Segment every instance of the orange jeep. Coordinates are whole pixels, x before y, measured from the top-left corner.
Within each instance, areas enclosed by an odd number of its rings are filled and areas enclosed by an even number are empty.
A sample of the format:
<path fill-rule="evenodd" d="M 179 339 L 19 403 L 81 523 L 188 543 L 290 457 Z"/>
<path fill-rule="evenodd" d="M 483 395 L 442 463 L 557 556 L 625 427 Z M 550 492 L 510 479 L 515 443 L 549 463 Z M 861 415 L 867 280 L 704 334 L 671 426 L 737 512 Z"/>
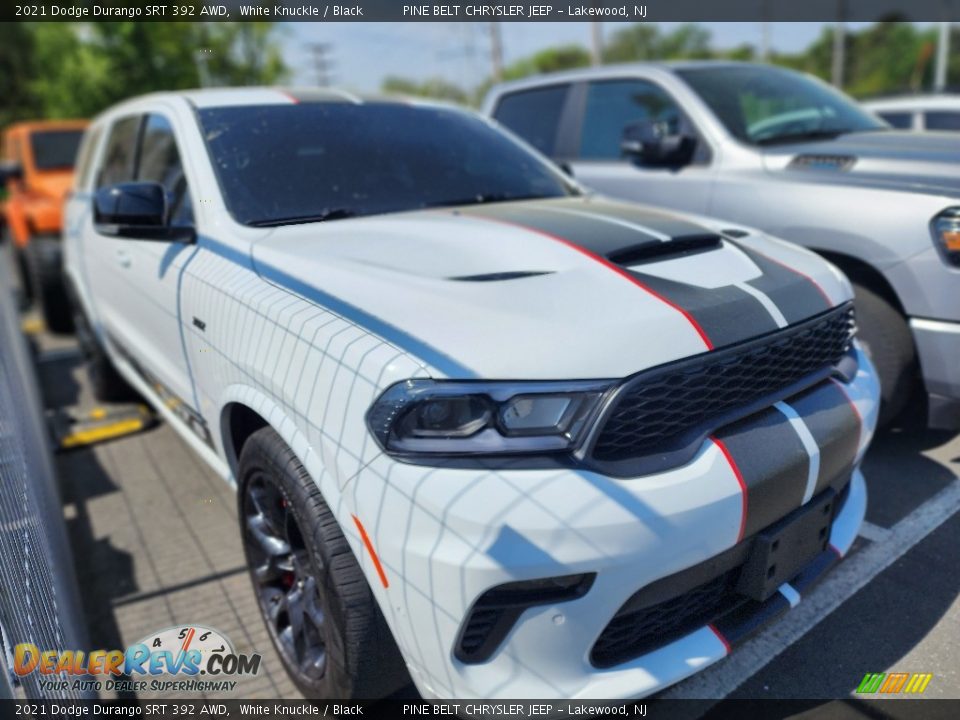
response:
<path fill-rule="evenodd" d="M 63 200 L 73 183 L 73 168 L 77 152 L 87 121 L 78 120 L 22 122 L 9 126 L 3 134 L 2 162 L 0 166 L 0 187 L 6 184 L 7 198 L 0 208 L 0 224 L 12 238 L 26 297 L 38 303 L 47 327 L 54 332 L 68 332 L 72 330 L 72 319 L 62 279 L 60 238 Z"/>

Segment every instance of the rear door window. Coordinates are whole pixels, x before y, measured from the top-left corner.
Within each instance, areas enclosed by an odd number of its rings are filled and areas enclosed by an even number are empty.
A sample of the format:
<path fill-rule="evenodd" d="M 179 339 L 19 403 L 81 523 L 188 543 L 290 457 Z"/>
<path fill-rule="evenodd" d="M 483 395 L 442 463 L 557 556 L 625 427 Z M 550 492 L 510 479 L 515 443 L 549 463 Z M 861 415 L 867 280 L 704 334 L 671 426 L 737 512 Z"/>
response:
<path fill-rule="evenodd" d="M 97 184 L 97 189 L 119 183 L 132 181 L 134 176 L 137 140 L 142 117 L 138 115 L 117 120 L 112 126 L 103 155 L 103 161 Z"/>
<path fill-rule="evenodd" d="M 929 111 L 925 113 L 925 128 L 928 130 L 945 130 L 956 131 L 960 130 L 960 111 Z"/>
<path fill-rule="evenodd" d="M 555 155 L 561 119 L 570 88 L 569 84 L 555 85 L 510 93 L 501 98 L 494 113 L 495 119 L 534 147 L 548 156 Z"/>

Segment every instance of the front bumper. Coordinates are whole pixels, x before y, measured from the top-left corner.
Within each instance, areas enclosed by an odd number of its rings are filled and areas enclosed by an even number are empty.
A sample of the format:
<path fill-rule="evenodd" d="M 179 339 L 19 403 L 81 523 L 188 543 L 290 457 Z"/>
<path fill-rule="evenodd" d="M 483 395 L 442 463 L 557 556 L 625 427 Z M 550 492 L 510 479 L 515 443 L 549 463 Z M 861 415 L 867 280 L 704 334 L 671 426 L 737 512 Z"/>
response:
<path fill-rule="evenodd" d="M 420 692 L 427 698 L 621 698 L 645 696 L 688 676 L 727 655 L 731 644 L 796 603 L 803 588 L 784 586 L 743 623 L 727 623 L 727 636 L 703 622 L 657 648 L 610 667 L 598 668 L 591 660 L 591 650 L 614 616 L 639 589 L 709 561 L 752 537 L 758 529 L 745 521 L 762 515 L 759 493 L 756 508 L 748 508 L 742 474 L 714 441 L 707 441 L 689 464 L 665 472 L 629 479 L 616 479 L 577 470 L 440 469 L 401 464 L 381 455 L 351 482 L 353 512 L 366 524 L 389 584 L 381 584 L 370 557 L 360 549 L 357 554 Z M 822 474 L 836 470 L 846 497 L 829 533 L 830 550 L 794 580 L 801 587 L 850 549 L 866 510 L 866 489 L 858 467 L 876 424 L 879 387 L 870 361 L 858 350 L 859 370 L 853 381 L 842 388 L 857 421 L 854 441 L 843 446 L 850 456 L 839 471 L 830 454 L 844 443 L 825 444 L 815 453 Z M 523 612 L 487 661 L 472 665 L 458 660 L 455 647 L 473 604 L 488 590 L 504 583 L 595 572 L 592 588 L 578 599 L 529 607 Z M 728 448 L 751 440 L 750 430 L 726 438 Z M 763 433 L 757 430 L 757 455 L 787 455 L 761 446 Z M 821 436 L 812 417 L 807 439 Z M 769 498 L 788 494 L 766 486 Z M 357 548 L 362 548 L 360 537 L 351 537 Z M 779 518 L 764 517 L 764 526 Z"/>
<path fill-rule="evenodd" d="M 918 353 L 929 401 L 928 405 L 929 425 L 934 428 L 949 429 L 960 429 L 960 323 L 913 318 L 910 323 Z"/>

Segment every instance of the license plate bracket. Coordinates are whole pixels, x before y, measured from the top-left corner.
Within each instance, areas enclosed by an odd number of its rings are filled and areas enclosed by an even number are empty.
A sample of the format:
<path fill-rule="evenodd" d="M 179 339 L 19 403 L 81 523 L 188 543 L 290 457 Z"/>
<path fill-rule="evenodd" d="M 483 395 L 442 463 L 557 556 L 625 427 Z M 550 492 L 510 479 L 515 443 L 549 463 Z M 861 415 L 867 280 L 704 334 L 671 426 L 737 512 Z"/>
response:
<path fill-rule="evenodd" d="M 754 600 L 762 602 L 775 593 L 781 585 L 796 576 L 806 565 L 827 548 L 835 510 L 836 492 L 829 488 L 797 510 L 757 534 L 749 555 L 742 568 L 736 587 L 738 592 Z"/>

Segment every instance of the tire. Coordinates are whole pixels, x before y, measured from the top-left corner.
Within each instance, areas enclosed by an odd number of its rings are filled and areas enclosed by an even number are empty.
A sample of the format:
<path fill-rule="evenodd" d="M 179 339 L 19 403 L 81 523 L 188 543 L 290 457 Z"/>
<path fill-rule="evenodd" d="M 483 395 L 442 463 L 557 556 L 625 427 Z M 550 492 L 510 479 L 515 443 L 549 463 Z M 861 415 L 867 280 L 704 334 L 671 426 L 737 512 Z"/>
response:
<path fill-rule="evenodd" d="M 28 306 L 32 304 L 35 296 L 29 270 L 24 249 L 12 244 L 17 269 L 19 276 L 22 296 Z"/>
<path fill-rule="evenodd" d="M 116 402 L 130 402 L 142 400 L 139 395 L 118 372 L 97 338 L 87 317 L 74 294 L 66 284 L 67 290 L 68 304 L 80 349 L 84 356 L 93 394 L 97 401 L 105 403 Z"/>
<path fill-rule="evenodd" d="M 905 408 L 918 384 L 919 370 L 913 337 L 906 319 L 890 302 L 870 288 L 854 282 L 855 302 L 861 343 L 876 367 L 881 386 L 881 406 L 878 426 L 884 427 L 890 424 Z"/>
<path fill-rule="evenodd" d="M 38 235 L 31 238 L 26 248 L 26 263 L 34 297 L 38 305 L 48 330 L 55 333 L 64 334 L 73 332 L 74 328 L 73 319 L 63 279 L 60 240 L 52 235 Z"/>
<path fill-rule="evenodd" d="M 358 563 L 335 518 L 312 479 L 294 455 L 272 428 L 266 427 L 249 436 L 240 453 L 238 499 L 242 538 L 250 575 L 265 624 L 289 676 L 306 698 L 383 698 L 410 682 L 403 660 Z M 292 606 L 304 611 L 298 632 L 289 610 Z"/>

